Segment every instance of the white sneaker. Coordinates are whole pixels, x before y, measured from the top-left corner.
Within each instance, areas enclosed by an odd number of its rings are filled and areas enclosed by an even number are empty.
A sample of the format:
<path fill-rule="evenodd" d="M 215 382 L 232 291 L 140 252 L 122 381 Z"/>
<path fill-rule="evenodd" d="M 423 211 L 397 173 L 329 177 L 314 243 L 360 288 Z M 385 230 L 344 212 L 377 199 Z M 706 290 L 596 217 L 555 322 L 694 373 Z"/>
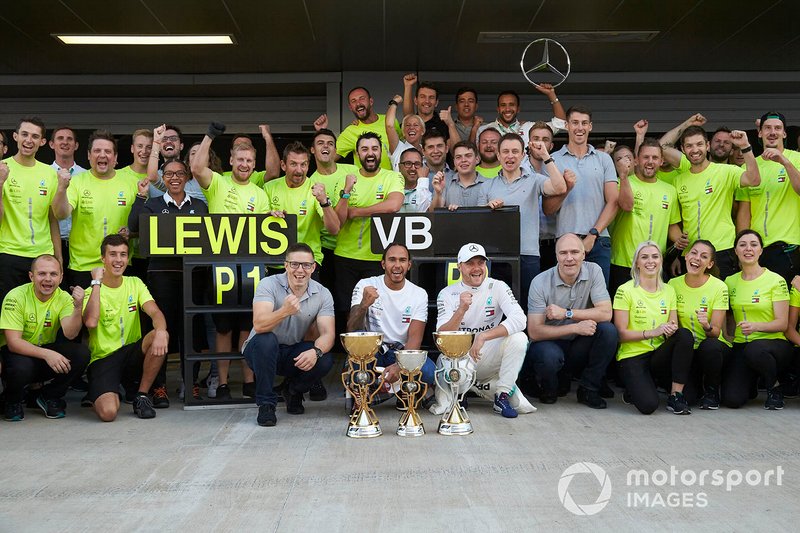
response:
<path fill-rule="evenodd" d="M 217 389 L 220 383 L 219 376 L 212 376 L 207 379 L 208 386 L 207 389 L 207 396 L 210 398 L 216 398 L 217 393 Z"/>

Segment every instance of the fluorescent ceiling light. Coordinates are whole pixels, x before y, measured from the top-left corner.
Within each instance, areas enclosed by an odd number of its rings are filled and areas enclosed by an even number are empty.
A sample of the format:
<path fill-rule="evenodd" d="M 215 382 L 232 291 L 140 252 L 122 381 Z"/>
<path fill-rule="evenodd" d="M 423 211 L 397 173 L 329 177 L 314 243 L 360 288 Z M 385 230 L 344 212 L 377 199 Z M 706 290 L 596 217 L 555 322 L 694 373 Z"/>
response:
<path fill-rule="evenodd" d="M 576 32 L 568 31 L 555 31 L 551 32 L 479 32 L 477 42 L 481 44 L 512 43 L 528 43 L 540 38 L 550 38 L 562 43 L 636 43 L 649 42 L 658 35 L 659 31 L 580 31 Z"/>
<path fill-rule="evenodd" d="M 226 45 L 235 44 L 231 34 L 211 35 L 102 35 L 90 34 L 86 35 L 64 34 L 51 34 L 56 38 L 69 45 L 218 45 L 222 44 Z"/>

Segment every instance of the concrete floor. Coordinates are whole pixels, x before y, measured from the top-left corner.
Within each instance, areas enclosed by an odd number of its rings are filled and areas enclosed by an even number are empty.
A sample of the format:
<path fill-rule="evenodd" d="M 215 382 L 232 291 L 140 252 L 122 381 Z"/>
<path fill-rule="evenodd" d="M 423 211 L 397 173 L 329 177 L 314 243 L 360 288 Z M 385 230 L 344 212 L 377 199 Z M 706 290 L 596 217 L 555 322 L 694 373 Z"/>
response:
<path fill-rule="evenodd" d="M 510 421 L 492 413 L 490 403 L 473 399 L 469 408 L 476 433 L 465 437 L 443 437 L 436 433 L 437 417 L 424 412 L 427 436 L 407 440 L 393 435 L 399 415 L 390 401 L 377 408 L 385 434 L 377 439 L 357 440 L 344 437 L 347 421 L 336 376 L 329 376 L 330 399 L 321 403 L 307 402 L 305 416 L 289 416 L 280 403 L 276 428 L 257 427 L 255 409 L 183 411 L 176 400 L 153 420 L 137 420 L 125 404 L 116 423 L 99 423 L 90 410 L 78 407 L 79 393 L 70 392 L 68 415 L 64 420 L 46 420 L 38 409 L 27 409 L 25 422 L 0 422 L 0 532 L 153 531 L 399 531 L 463 531 L 604 530 L 627 531 L 666 530 L 797 530 L 800 495 L 800 400 L 790 401 L 783 412 L 765 412 L 759 400 L 738 411 L 696 412 L 690 416 L 676 416 L 662 409 L 650 417 L 639 415 L 618 396 L 604 412 L 577 405 L 573 393 L 553 406 L 540 406 L 539 411 Z M 626 474 L 630 469 L 669 470 L 672 465 L 679 471 L 717 469 L 725 472 L 783 468 L 782 486 L 738 486 L 727 492 L 724 486 L 628 487 Z M 606 471 L 613 491 L 606 507 L 593 516 L 575 516 L 560 503 L 558 485 L 563 471 L 576 462 L 594 462 Z M 592 474 L 577 474 L 566 488 L 577 505 L 596 503 L 601 485 Z M 683 502 L 707 502 L 703 507 L 670 507 L 668 493 L 684 493 Z M 650 498 L 655 507 L 645 507 L 641 498 Z"/>

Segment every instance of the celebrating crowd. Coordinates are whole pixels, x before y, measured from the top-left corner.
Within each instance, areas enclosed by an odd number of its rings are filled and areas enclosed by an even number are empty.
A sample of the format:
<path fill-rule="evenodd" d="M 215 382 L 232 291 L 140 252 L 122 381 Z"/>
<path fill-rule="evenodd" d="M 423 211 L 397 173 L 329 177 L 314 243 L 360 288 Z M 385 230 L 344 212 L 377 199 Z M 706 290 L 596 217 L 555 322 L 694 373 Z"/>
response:
<path fill-rule="evenodd" d="M 337 332 L 374 331 L 384 334 L 377 361 L 388 383 L 402 379 L 394 357 L 397 350 L 421 348 L 432 294 L 406 279 L 413 260 L 407 247 L 395 242 L 376 255 L 371 242 L 372 215 L 440 210 L 441 216 L 463 207 L 519 207 L 520 295 L 490 273 L 491 257 L 466 229 L 451 239 L 465 243 L 456 257 L 461 279 L 438 292 L 436 329 L 472 331 L 478 395 L 489 389 L 494 411 L 509 419 L 535 410 L 528 397 L 547 405 L 568 394 L 576 379 L 578 403 L 601 410 L 615 394 L 609 379 L 624 390 L 623 399 L 647 415 L 658 409 L 660 389 L 667 393 L 666 408 L 676 414 L 691 414 L 691 408 L 740 407 L 766 389 L 765 409 L 776 410 L 797 393 L 800 298 L 800 153 L 785 149 L 786 118 L 769 111 L 756 121 L 758 158 L 745 131 L 720 128 L 710 138 L 698 113 L 657 139 L 647 136 L 647 120 L 634 124 L 635 146 L 591 146 L 592 111 L 576 104 L 565 110 L 551 85 L 537 87 L 553 109 L 549 120 L 521 121 L 519 96 L 511 90 L 498 94 L 496 120 L 486 123 L 477 113 L 477 91 L 467 87 L 457 90 L 454 105 L 440 110 L 437 88 L 410 75 L 380 115 L 367 88 L 355 87 L 347 94 L 354 121 L 337 135 L 324 114 L 316 120 L 310 148 L 295 140 L 279 154 L 268 125 L 259 126 L 267 150 L 263 171 L 256 171 L 256 149 L 247 134 L 232 137 L 228 173 L 211 146 L 226 126 L 212 122 L 205 136 L 185 153 L 180 128 L 166 124 L 132 133 L 132 165 L 118 169 L 117 139 L 98 129 L 88 138 L 88 171 L 74 163 L 78 146 L 74 130 L 62 125 L 51 130 L 52 166 L 36 160 L 37 150 L 49 141 L 44 123 L 34 116 L 21 119 L 10 138 L 0 132 L 0 154 L 15 152 L 0 163 L 0 318 L 4 419 L 22 421 L 25 405 L 40 408 L 49 419 L 65 417 L 67 388 L 85 389 L 84 403 L 103 421 L 114 421 L 124 400 L 139 418 L 151 418 L 168 405 L 166 354 L 208 350 L 242 353 L 242 395 L 256 400 L 259 425 L 276 425 L 276 405 L 281 398 L 289 414 L 303 414 L 305 397 L 319 401 L 328 395 L 322 381 L 333 367 Z M 257 286 L 251 312 L 195 316 L 192 339 L 184 339 L 183 272 L 181 257 L 141 258 L 138 249 L 139 217 L 206 213 L 296 215 L 298 242 L 287 249 L 282 267 L 270 269 Z M 218 360 L 202 381 L 197 363 L 181 393 L 230 400 L 230 361 Z M 422 404 L 438 415 L 448 407 L 432 388 Z M 433 351 L 422 369 L 422 380 L 433 386 L 437 361 Z M 208 284 L 201 278 L 192 281 L 196 294 L 206 293 Z M 555 151 L 554 138 L 564 131 L 567 141 Z"/>

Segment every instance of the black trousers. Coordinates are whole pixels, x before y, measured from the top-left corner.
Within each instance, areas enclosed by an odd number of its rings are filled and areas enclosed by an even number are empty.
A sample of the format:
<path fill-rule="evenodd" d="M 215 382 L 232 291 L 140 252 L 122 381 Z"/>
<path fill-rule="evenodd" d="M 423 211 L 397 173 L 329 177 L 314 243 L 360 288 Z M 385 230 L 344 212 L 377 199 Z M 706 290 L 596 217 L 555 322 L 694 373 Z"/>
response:
<path fill-rule="evenodd" d="M 31 265 L 33 258 L 19 256 L 8 254 L 0 254 L 0 303 L 11 290 L 30 281 L 29 274 Z"/>
<path fill-rule="evenodd" d="M 689 380 L 693 356 L 693 336 L 687 328 L 680 328 L 654 351 L 618 361 L 618 368 L 633 403 L 642 414 L 650 414 L 658 408 L 659 400 L 656 383 L 669 390 L 672 382 L 686 385 Z"/>
<path fill-rule="evenodd" d="M 87 346 L 75 342 L 64 341 L 48 344 L 41 347 L 59 353 L 70 361 L 70 371 L 64 374 L 57 373 L 51 369 L 45 360 L 29 356 L 17 354 L 9 351 L 8 347 L 4 346 L 0 352 L 3 362 L 2 372 L 5 385 L 5 391 L 6 401 L 10 403 L 18 403 L 23 401 L 25 387 L 32 383 L 44 382 L 52 380 L 41 389 L 42 396 L 46 399 L 61 399 L 65 394 L 71 382 L 83 375 L 90 358 L 90 353 Z"/>
<path fill-rule="evenodd" d="M 691 383 L 701 391 L 707 388 L 719 389 L 721 383 L 722 371 L 732 352 L 731 348 L 716 338 L 705 338 L 694 352 Z"/>
<path fill-rule="evenodd" d="M 755 387 L 756 377 L 761 377 L 767 389 L 774 387 L 779 380 L 784 379 L 790 370 L 793 357 L 793 347 L 791 343 L 783 339 L 762 339 L 744 343 L 734 343 L 731 356 L 724 370 L 722 386 L 722 401 L 725 406 L 732 408 L 742 407 L 751 397 L 750 391 Z"/>

